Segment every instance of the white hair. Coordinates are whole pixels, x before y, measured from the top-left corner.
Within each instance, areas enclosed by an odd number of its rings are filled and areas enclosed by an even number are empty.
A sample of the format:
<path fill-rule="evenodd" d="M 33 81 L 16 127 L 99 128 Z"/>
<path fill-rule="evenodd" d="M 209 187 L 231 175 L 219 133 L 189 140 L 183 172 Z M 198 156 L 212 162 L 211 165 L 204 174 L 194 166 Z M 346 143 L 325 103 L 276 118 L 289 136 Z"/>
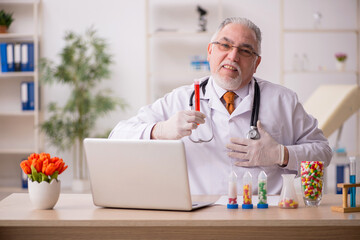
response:
<path fill-rule="evenodd" d="M 258 54 L 262 53 L 261 52 L 261 41 L 262 39 L 261 32 L 258 26 L 248 19 L 239 17 L 229 17 L 231 18 L 226 18 L 219 26 L 217 30 L 214 34 L 211 39 L 211 42 L 215 41 L 219 33 L 226 25 L 231 23 L 240 24 L 247 27 L 252 30 L 254 31 L 256 38 L 258 50 Z"/>

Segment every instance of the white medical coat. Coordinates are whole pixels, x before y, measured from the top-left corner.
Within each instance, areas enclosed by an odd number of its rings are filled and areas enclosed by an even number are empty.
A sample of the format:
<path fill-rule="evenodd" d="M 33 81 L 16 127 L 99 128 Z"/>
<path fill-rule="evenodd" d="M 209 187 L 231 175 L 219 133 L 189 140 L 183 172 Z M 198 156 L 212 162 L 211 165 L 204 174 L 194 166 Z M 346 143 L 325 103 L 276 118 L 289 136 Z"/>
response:
<path fill-rule="evenodd" d="M 280 174 L 299 173 L 300 163 L 305 160 L 323 161 L 327 167 L 333 154 L 321 130 L 317 128 L 317 120 L 306 113 L 294 92 L 282 86 L 257 78 L 261 94 L 259 117 L 264 129 L 278 142 L 287 147 L 289 151 L 289 164 L 283 168 L 276 165 L 269 167 L 233 167 L 238 177 L 238 193 L 242 195 L 242 179 L 247 170 L 251 173 L 253 182 L 253 192 L 257 195 L 257 178 L 261 170 L 265 171 L 268 177 L 268 194 L 279 194 L 282 187 L 282 178 Z M 204 95 L 200 89 L 201 102 L 200 109 L 207 116 L 205 125 L 199 125 L 198 131 L 200 136 L 209 135 L 211 128 L 209 124 L 213 124 L 214 139 L 207 143 L 192 143 L 187 136 L 182 138 L 186 150 L 191 194 L 227 194 L 228 188 L 228 179 L 234 159 L 227 156 L 228 149 L 226 147 L 232 137 L 244 138 L 249 130 L 254 92 L 254 80 L 252 80 L 249 89 L 249 93 L 240 103 L 230 116 L 215 90 L 211 76 Z M 179 87 L 152 104 L 141 108 L 136 116 L 124 121 L 120 121 L 110 134 L 109 138 L 132 139 L 150 139 L 151 130 L 157 122 L 166 120 L 181 110 L 189 110 L 189 98 L 194 89 L 193 85 Z"/>

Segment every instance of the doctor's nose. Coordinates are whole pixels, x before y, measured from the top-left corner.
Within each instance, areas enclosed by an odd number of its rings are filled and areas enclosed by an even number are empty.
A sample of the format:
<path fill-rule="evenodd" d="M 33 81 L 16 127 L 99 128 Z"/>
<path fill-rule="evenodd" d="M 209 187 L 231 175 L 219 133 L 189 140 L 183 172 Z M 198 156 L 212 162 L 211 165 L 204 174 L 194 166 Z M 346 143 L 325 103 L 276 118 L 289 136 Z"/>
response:
<path fill-rule="evenodd" d="M 235 47 L 234 46 L 231 50 L 231 51 L 228 52 L 227 58 L 232 61 L 237 62 L 239 60 L 240 56 L 240 55 L 237 48 Z"/>

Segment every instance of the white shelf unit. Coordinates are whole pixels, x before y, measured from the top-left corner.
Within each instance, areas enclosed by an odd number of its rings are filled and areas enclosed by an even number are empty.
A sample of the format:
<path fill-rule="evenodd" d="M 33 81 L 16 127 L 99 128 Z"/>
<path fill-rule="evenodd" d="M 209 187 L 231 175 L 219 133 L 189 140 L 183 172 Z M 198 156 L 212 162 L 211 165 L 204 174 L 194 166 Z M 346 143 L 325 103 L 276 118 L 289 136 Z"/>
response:
<path fill-rule="evenodd" d="M 298 92 L 300 100 L 305 100 L 320 84 L 356 84 L 360 86 L 360 0 L 349 0 L 345 4 L 338 1 L 330 0 L 332 1 L 319 0 L 316 4 L 312 4 L 307 7 L 302 7 L 303 2 L 299 1 L 295 1 L 281 0 L 281 7 L 281 78 L 280 80 L 281 84 L 287 87 L 296 89 L 300 85 L 302 85 L 303 92 Z M 312 54 L 308 59 L 313 60 L 309 67 L 303 71 L 294 69 L 294 48 L 299 58 L 301 58 L 301 53 Z M 348 53 L 348 58 L 346 62 L 346 68 L 343 72 L 335 69 L 335 61 L 334 53 L 342 51 Z M 360 155 L 360 113 L 357 113 L 356 126 L 356 152 Z M 293 47 L 292 40 L 297 40 L 298 44 L 300 38 L 301 44 Z M 315 15 L 320 13 L 321 19 L 316 22 Z M 294 27 L 286 21 L 290 19 Z M 289 12 L 290 4 L 292 9 L 297 9 Z M 298 17 L 302 19 L 298 21 L 293 19 Z M 293 50 L 293 55 L 286 53 Z M 304 52 L 309 49 L 310 53 Z M 330 22 L 337 19 L 337 22 Z"/>
<path fill-rule="evenodd" d="M 191 57 L 196 55 L 206 60 L 207 50 L 207 45 L 218 24 L 222 19 L 222 0 L 216 0 L 206 1 L 204 0 L 195 2 L 188 0 L 177 2 L 171 2 L 163 0 L 146 0 L 146 75 L 146 86 L 147 102 L 151 103 L 158 98 L 163 96 L 175 88 L 187 84 L 192 84 L 193 80 L 210 74 L 210 71 L 204 70 L 193 70 L 191 67 Z M 203 32 L 199 31 L 198 21 L 199 15 L 196 10 L 198 4 L 207 11 L 207 31 Z"/>
<path fill-rule="evenodd" d="M 281 0 L 281 40 L 280 83 L 285 86 L 294 89 L 298 94 L 301 101 L 305 101 L 318 86 L 322 84 L 356 84 L 360 86 L 360 0 L 350 0 L 345 2 L 332 0 L 327 1 L 321 0 L 312 3 L 299 1 Z M 336 166 L 340 162 L 345 165 L 348 160 L 344 157 L 339 159 L 335 153 L 332 162 L 325 172 L 325 193 L 335 193 Z M 348 121 L 352 130 L 351 135 L 354 135 L 355 154 L 360 155 L 360 112 L 357 113 L 353 122 Z M 349 55 L 346 64 L 346 69 L 342 71 L 336 69 L 335 64 L 336 62 L 334 54 L 337 52 L 345 52 Z M 306 64 L 307 68 L 302 70 L 294 69 L 295 50 L 300 60 L 305 52 L 308 61 Z M 312 25 L 315 21 L 314 15 L 320 13 L 322 17 L 321 21 L 316 24 Z M 295 22 L 294 27 L 290 27 L 286 21 L 290 19 Z M 291 42 L 295 42 L 299 45 L 294 46 Z M 289 12 L 289 8 L 294 10 Z M 335 20 L 339 20 L 336 22 L 330 22 Z M 287 52 L 292 51 L 292 55 Z M 296 91 L 301 88 L 300 92 Z M 300 18 L 297 22 L 296 18 Z M 306 52 L 307 49 L 310 53 Z"/>
<path fill-rule="evenodd" d="M 9 33 L 0 34 L 0 42 L 13 42 L 17 43 L 28 42 L 34 42 L 34 72 L 18 72 L 0 73 L 0 170 L 0 192 L 9 191 L 6 189 L 16 189 L 21 190 L 21 175 L 20 162 L 33 152 L 39 152 L 40 148 L 40 144 L 39 127 L 38 129 L 40 114 L 39 105 L 39 79 L 38 66 L 40 34 L 39 19 L 39 10 L 40 0 L 0 0 L 0 9 L 13 13 L 14 20 L 9 29 Z M 34 111 L 23 111 L 21 106 L 20 87 L 22 81 L 34 82 L 34 91 L 35 107 Z"/>
<path fill-rule="evenodd" d="M 316 75 L 328 74 L 340 76 L 352 74 L 354 82 L 360 85 L 360 42 L 359 38 L 360 28 L 360 0 L 350 0 L 345 3 L 334 0 L 318 0 L 316 3 L 308 0 L 303 1 L 299 0 L 293 1 L 285 0 L 281 0 L 281 62 L 281 84 L 286 86 L 287 82 L 287 75 L 302 74 L 307 75 L 318 74 Z M 309 51 L 313 51 L 311 58 L 315 58 L 311 67 L 302 71 L 291 69 L 290 63 L 294 60 L 286 54 L 288 49 L 294 49 L 290 42 L 295 38 L 300 39 L 301 44 L 295 47 L 299 48 L 300 53 L 304 53 L 303 46 L 308 47 L 312 47 Z M 344 51 L 348 53 L 349 57 L 347 61 L 351 65 L 344 71 L 337 71 L 335 68 L 335 46 L 337 51 Z M 331 42 L 333 41 L 328 36 L 335 38 L 336 37 L 343 38 L 347 41 L 337 45 Z M 329 63 L 329 59 L 333 60 L 333 64 Z M 316 21 L 315 14 L 318 17 L 319 21 Z M 290 23 L 286 22 L 289 20 L 293 21 Z M 315 62 L 319 66 L 314 66 Z M 324 64 L 323 68 L 319 65 Z M 348 44 L 351 46 L 344 46 Z"/>

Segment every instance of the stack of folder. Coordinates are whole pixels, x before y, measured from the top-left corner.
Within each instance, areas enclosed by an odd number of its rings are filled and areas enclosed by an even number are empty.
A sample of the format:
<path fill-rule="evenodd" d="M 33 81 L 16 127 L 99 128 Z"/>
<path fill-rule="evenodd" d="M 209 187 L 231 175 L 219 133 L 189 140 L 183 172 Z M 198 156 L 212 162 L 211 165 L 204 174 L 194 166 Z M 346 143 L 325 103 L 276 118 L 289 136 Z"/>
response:
<path fill-rule="evenodd" d="M 34 43 L 30 42 L 18 43 L 9 42 L 7 43 L 0 43 L 1 63 L 1 71 L 5 73 L 6 72 L 34 71 Z"/>
<path fill-rule="evenodd" d="M 25 111 L 33 111 L 35 107 L 34 96 L 34 82 L 22 82 L 21 85 L 21 98 L 22 110 Z"/>

